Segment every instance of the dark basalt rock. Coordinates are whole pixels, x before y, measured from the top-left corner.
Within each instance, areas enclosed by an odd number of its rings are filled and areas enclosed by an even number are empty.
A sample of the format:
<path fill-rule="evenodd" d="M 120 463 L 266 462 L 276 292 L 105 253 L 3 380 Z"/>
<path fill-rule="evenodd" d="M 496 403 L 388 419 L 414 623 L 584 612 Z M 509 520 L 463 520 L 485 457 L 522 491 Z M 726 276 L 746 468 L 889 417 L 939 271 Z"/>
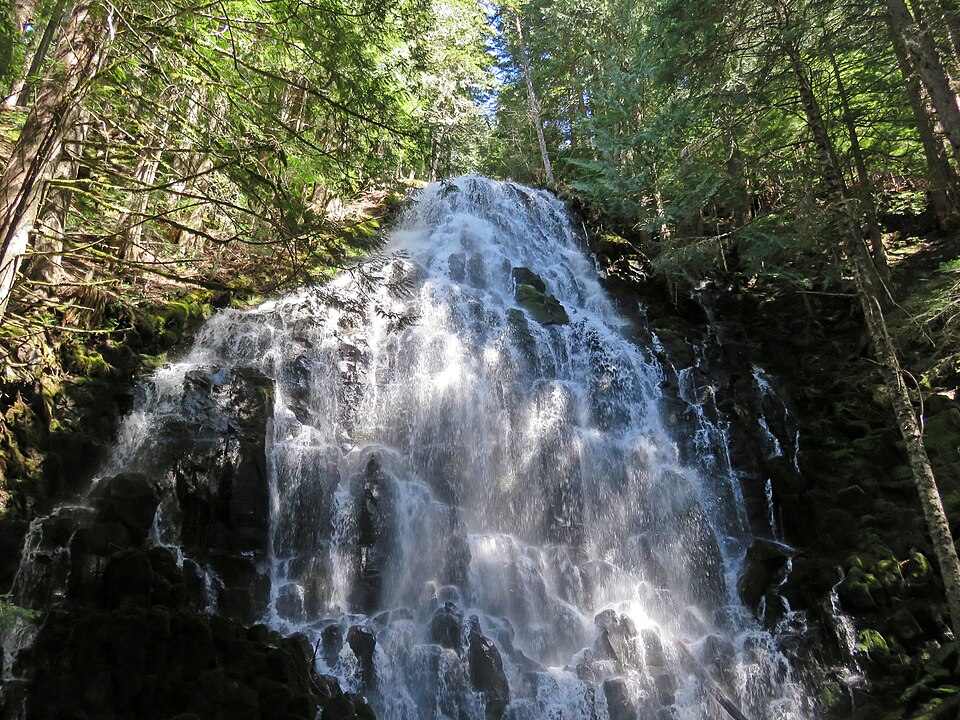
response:
<path fill-rule="evenodd" d="M 729 641 L 717 635 L 710 635 L 705 640 L 701 649 L 701 657 L 703 665 L 713 679 L 730 689 L 734 687 L 736 676 L 736 656 L 735 649 Z"/>
<path fill-rule="evenodd" d="M 791 556 L 790 549 L 778 542 L 757 538 L 747 552 L 744 572 L 738 584 L 738 591 L 745 605 L 755 610 L 758 608 L 761 599 L 775 583 L 784 569 L 786 562 Z"/>
<path fill-rule="evenodd" d="M 540 293 L 546 293 L 546 285 L 542 278 L 536 273 L 526 267 L 521 266 L 512 268 L 511 273 L 511 278 L 518 287 L 521 285 L 527 285 L 532 287 Z"/>
<path fill-rule="evenodd" d="M 454 603 L 447 601 L 443 607 L 437 609 L 431 619 L 427 631 L 430 642 L 455 651 L 459 654 L 462 646 L 461 629 L 463 616 Z"/>
<path fill-rule="evenodd" d="M 351 600 L 362 612 L 371 613 L 376 609 L 380 597 L 383 573 L 390 556 L 390 538 L 393 522 L 391 489 L 390 480 L 381 468 L 379 458 L 373 454 L 369 459 L 363 475 L 355 480 L 353 492 L 359 506 L 357 519 L 358 527 L 358 538 L 356 562 L 357 579 L 352 588 Z"/>
<path fill-rule="evenodd" d="M 625 615 L 619 615 L 611 608 L 600 613 L 593 619 L 600 632 L 594 646 L 594 651 L 598 657 L 614 660 L 619 666 L 636 659 L 636 638 L 638 634 L 637 629 L 631 619 Z"/>
<path fill-rule="evenodd" d="M 16 672 L 24 673 L 19 685 L 23 699 L 24 720 L 75 717 L 134 717 L 146 720 L 187 717 L 221 720 L 244 718 L 252 720 L 314 720 L 319 708 L 324 708 L 324 718 L 371 718 L 372 714 L 362 697 L 347 697 L 336 684 L 323 683 L 314 675 L 311 645 L 303 635 L 286 638 L 265 626 L 243 627 L 233 619 L 203 614 L 187 606 L 184 572 L 167 549 L 135 543 L 126 549 L 108 548 L 103 572 L 71 585 L 64 601 L 47 613 L 33 647 L 17 660 Z M 79 529 L 65 541 L 73 550 L 72 565 L 81 566 L 104 550 Z M 372 666 L 372 635 L 366 640 L 354 632 L 350 646 Z M 67 530 L 71 523 L 50 523 L 53 529 Z M 12 717 L 13 707 L 3 708 L 3 717 Z"/>
<path fill-rule="evenodd" d="M 645 663 L 649 666 L 654 667 L 663 667 L 665 664 L 665 657 L 661 639 L 657 631 L 651 628 L 645 628 L 641 630 L 641 638 L 643 646 Z"/>
<path fill-rule="evenodd" d="M 637 720 L 638 716 L 636 708 L 629 695 L 625 681 L 621 678 L 611 678 L 603 681 L 602 687 L 606 699 L 610 720 Z"/>
<path fill-rule="evenodd" d="M 475 615 L 469 619 L 468 645 L 467 654 L 471 682 L 474 688 L 484 694 L 486 717 L 490 720 L 500 720 L 510 699 L 509 684 L 503 669 L 502 658 L 495 644 L 482 634 L 479 620 Z"/>
<path fill-rule="evenodd" d="M 98 511 L 98 520 L 103 523 L 120 523 L 136 541 L 141 541 L 146 538 L 152 525 L 160 497 L 156 486 L 147 476 L 136 473 L 123 473 L 116 476 L 102 479 L 96 484 L 91 493 L 91 502 Z"/>
<path fill-rule="evenodd" d="M 375 682 L 375 663 L 374 656 L 376 645 L 376 637 L 371 629 L 359 626 L 352 626 L 347 633 L 347 643 L 359 661 L 361 677 L 364 687 L 373 689 Z"/>
<path fill-rule="evenodd" d="M 568 324 L 570 320 L 566 310 L 556 297 L 546 294 L 530 285 L 522 284 L 517 287 L 515 294 L 517 302 L 538 322 L 543 325 L 561 325 Z"/>
<path fill-rule="evenodd" d="M 667 706 L 672 705 L 675 701 L 675 695 L 677 688 L 677 681 L 673 674 L 664 672 L 656 675 L 654 678 L 654 685 L 657 698 L 661 705 Z"/>
<path fill-rule="evenodd" d="M 344 643 L 343 629 L 340 625 L 332 624 L 324 628 L 321 633 L 322 655 L 324 661 L 329 668 L 335 667 L 338 661 L 339 655 Z"/>

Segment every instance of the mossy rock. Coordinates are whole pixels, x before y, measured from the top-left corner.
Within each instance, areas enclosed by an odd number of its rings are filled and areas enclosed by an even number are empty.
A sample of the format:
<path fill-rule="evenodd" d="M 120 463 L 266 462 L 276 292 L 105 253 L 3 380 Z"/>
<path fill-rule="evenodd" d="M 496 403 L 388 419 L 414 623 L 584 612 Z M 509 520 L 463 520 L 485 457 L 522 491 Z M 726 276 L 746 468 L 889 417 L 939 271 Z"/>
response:
<path fill-rule="evenodd" d="M 541 276 L 526 267 L 521 266 L 519 267 L 513 267 L 511 271 L 511 277 L 518 288 L 522 285 L 527 285 L 531 286 L 538 291 L 542 293 L 546 293 L 546 285 Z"/>
<path fill-rule="evenodd" d="M 517 288 L 515 295 L 517 301 L 523 309 L 527 311 L 536 321 L 543 325 L 563 325 L 569 323 L 569 317 L 564 307 L 554 296 L 539 291 L 531 285 L 521 284 Z"/>
<path fill-rule="evenodd" d="M 866 629 L 859 632 L 856 647 L 858 652 L 864 653 L 873 658 L 888 656 L 890 653 L 889 645 L 885 639 L 878 631 L 871 629 Z"/>
<path fill-rule="evenodd" d="M 838 682 L 829 682 L 822 687 L 818 695 L 818 703 L 821 709 L 826 712 L 839 711 L 845 704 L 848 699 L 848 696 Z"/>

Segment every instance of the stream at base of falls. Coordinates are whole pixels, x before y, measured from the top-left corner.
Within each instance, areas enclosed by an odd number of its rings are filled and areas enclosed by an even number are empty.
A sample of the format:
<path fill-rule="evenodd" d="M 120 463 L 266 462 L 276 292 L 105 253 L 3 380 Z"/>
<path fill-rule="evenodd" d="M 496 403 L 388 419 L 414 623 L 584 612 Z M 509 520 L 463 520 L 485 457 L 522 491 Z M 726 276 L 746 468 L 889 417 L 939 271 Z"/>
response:
<path fill-rule="evenodd" d="M 166 485 L 149 536 L 190 566 L 210 610 L 258 619 L 283 633 L 303 633 L 314 647 L 317 670 L 367 698 L 381 720 L 713 720 L 739 713 L 751 720 L 798 720 L 816 717 L 815 702 L 771 634 L 741 602 L 736 586 L 755 533 L 778 543 L 771 500 L 768 528 L 753 528 L 710 393 L 691 374 L 662 364 L 654 348 L 640 347 L 596 279 L 596 269 L 563 204 L 549 193 L 470 175 L 424 188 L 379 256 L 348 271 L 323 288 L 308 289 L 249 311 L 222 311 L 206 323 L 189 355 L 158 372 L 147 384 L 101 477 L 140 472 Z M 669 403 L 689 409 L 680 422 L 668 422 L 664 409 L 670 387 L 681 389 Z M 792 439 L 771 436 L 769 453 L 785 453 Z M 203 463 L 217 466 L 216 488 L 205 485 Z"/>

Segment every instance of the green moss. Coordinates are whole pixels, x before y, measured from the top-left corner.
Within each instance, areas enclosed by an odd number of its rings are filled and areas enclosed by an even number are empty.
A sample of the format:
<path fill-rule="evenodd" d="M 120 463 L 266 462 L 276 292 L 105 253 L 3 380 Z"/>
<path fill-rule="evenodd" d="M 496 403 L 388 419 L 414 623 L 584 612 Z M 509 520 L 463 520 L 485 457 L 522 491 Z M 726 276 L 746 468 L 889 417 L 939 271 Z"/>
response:
<path fill-rule="evenodd" d="M 818 696 L 818 701 L 821 709 L 825 711 L 829 711 L 840 706 L 844 698 L 844 692 L 838 682 L 829 682 L 821 690 Z"/>
<path fill-rule="evenodd" d="M 60 357 L 63 367 L 68 373 L 90 378 L 105 378 L 109 376 L 113 369 L 106 361 L 100 352 L 88 349 L 78 344 L 61 347 Z"/>
<path fill-rule="evenodd" d="M 889 647 L 885 639 L 878 631 L 870 629 L 866 629 L 859 632 L 856 646 L 857 650 L 870 656 L 884 656 L 890 653 Z"/>
<path fill-rule="evenodd" d="M 909 583 L 915 585 L 925 585 L 933 579 L 933 570 L 929 561 L 922 552 L 915 551 L 908 559 L 902 568 L 904 579 Z"/>
<path fill-rule="evenodd" d="M 539 323 L 545 325 L 560 325 L 569 323 L 569 317 L 564 307 L 554 296 L 539 291 L 531 285 L 521 284 L 517 288 L 515 295 L 518 303 Z"/>

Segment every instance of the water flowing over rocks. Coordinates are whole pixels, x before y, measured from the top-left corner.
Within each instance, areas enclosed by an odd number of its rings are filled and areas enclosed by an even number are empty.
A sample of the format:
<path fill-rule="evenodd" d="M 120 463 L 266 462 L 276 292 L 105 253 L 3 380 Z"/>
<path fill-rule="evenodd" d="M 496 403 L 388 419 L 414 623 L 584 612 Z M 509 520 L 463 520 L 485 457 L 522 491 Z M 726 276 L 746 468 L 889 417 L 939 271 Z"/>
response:
<path fill-rule="evenodd" d="M 469 176 L 426 188 L 392 239 L 387 256 L 344 273 L 322 290 L 306 290 L 247 312 L 222 311 L 204 327 L 189 355 L 155 375 L 123 425 L 115 452 L 83 501 L 31 526 L 16 596 L 28 606 L 57 606 L 21 660 L 22 692 L 6 700 L 29 717 L 62 717 L 69 700 L 104 717 L 314 717 L 378 717 L 387 720 L 706 719 L 739 708 L 748 718 L 814 718 L 814 699 L 784 652 L 780 621 L 791 613 L 777 593 L 795 553 L 782 540 L 781 507 L 795 489 L 797 447 L 785 406 L 763 396 L 770 383 L 759 369 L 729 378 L 698 349 L 651 327 L 633 327 L 614 309 L 561 202 L 544 192 Z M 729 401 L 717 389 L 739 385 L 755 403 L 757 453 L 732 458 Z M 68 647 L 48 669 L 28 658 L 56 656 L 56 647 Z M 776 484 L 767 503 L 764 480 Z"/>

